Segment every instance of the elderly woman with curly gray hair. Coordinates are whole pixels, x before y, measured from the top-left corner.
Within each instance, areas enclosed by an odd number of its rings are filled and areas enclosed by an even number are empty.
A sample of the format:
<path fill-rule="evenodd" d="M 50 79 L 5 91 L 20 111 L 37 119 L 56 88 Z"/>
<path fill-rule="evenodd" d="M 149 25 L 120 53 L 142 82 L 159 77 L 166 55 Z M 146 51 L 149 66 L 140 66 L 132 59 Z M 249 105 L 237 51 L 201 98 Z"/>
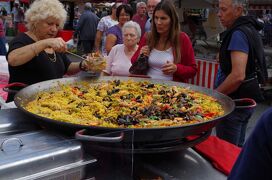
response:
<path fill-rule="evenodd" d="M 85 61 L 81 62 L 71 62 L 64 53 L 65 53 L 67 49 L 66 43 L 61 37 L 56 37 L 58 32 L 64 25 L 67 15 L 67 14 L 62 4 L 57 0 L 38 0 L 33 3 L 25 14 L 25 20 L 28 31 L 17 36 L 9 43 L 9 50 L 6 56 L 8 63 L 10 76 L 9 83 L 20 82 L 28 85 L 43 81 L 62 77 L 66 74 L 75 74 L 81 70 L 85 70 L 89 67 Z M 12 101 L 14 95 L 9 93 L 7 101 L 8 102 Z"/>

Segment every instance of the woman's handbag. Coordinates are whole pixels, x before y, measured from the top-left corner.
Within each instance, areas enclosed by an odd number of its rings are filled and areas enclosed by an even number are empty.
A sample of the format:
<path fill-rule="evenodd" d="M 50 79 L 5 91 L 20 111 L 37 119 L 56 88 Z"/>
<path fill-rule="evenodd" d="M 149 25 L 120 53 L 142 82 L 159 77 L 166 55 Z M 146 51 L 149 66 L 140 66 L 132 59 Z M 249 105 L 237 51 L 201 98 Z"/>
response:
<path fill-rule="evenodd" d="M 141 54 L 137 60 L 133 63 L 129 70 L 129 71 L 131 74 L 142 75 L 147 75 L 149 68 L 148 60 L 148 56 L 146 56 L 143 54 Z"/>

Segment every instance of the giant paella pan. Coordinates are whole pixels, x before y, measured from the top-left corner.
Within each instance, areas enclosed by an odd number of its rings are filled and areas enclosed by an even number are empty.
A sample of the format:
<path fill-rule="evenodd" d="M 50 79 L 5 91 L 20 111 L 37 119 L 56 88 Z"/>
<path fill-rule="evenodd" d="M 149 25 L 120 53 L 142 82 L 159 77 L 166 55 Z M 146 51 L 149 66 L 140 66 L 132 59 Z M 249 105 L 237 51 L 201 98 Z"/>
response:
<path fill-rule="evenodd" d="M 91 141 L 112 142 L 131 142 L 131 136 L 126 134 L 127 131 L 133 130 L 133 142 L 157 142 L 166 141 L 183 138 L 193 135 L 197 135 L 202 133 L 209 132 L 221 120 L 233 111 L 235 105 L 231 98 L 215 91 L 205 88 L 187 84 L 170 81 L 164 81 L 141 78 L 121 77 L 75 77 L 51 80 L 38 83 L 26 87 L 17 93 L 14 100 L 17 107 L 25 113 L 33 117 L 32 120 L 49 129 L 56 129 L 63 132 L 76 133 L 76 137 L 82 139 L 87 139 Z M 65 120 L 38 113 L 33 108 L 35 109 L 35 105 L 31 108 L 27 107 L 34 101 L 41 100 L 40 94 L 51 94 L 58 91 L 64 87 L 72 87 L 72 93 L 82 97 L 83 95 L 78 84 L 88 84 L 96 90 L 97 90 L 96 95 L 102 93 L 100 90 L 95 89 L 102 84 L 112 83 L 116 86 L 123 82 L 130 82 L 128 81 L 139 82 L 148 89 L 151 97 L 153 92 L 157 91 L 151 88 L 160 86 L 166 89 L 170 87 L 171 90 L 181 88 L 188 89 L 192 92 L 198 92 L 205 95 L 208 98 L 214 99 L 222 109 L 222 112 L 211 118 L 207 118 L 199 116 L 200 120 L 194 121 L 190 123 L 186 123 L 189 118 L 187 114 L 182 114 L 182 112 L 176 112 L 172 113 L 164 114 L 164 118 L 162 118 L 163 113 L 159 114 L 150 110 L 152 108 L 156 110 L 167 111 L 172 110 L 168 106 L 159 104 L 152 105 L 152 107 L 147 105 L 142 105 L 143 101 L 142 97 L 138 97 L 135 92 L 129 97 L 123 94 L 122 98 L 136 101 L 137 105 L 129 104 L 120 104 L 115 106 L 126 106 L 132 110 L 137 106 L 142 108 L 141 111 L 144 115 L 150 113 L 148 119 L 153 122 L 157 122 L 161 119 L 170 119 L 177 121 L 181 120 L 184 124 L 177 124 L 170 125 L 166 122 L 153 126 L 147 123 L 148 120 L 144 116 L 145 124 L 139 125 L 138 120 L 135 114 L 128 115 L 124 113 L 115 116 L 118 126 L 110 124 L 111 125 L 99 125 L 96 120 L 94 124 L 90 118 L 90 123 L 79 123 L 77 119 L 70 120 Z M 96 119 L 101 119 L 112 123 L 115 119 L 106 119 L 97 112 L 90 115 Z M 109 137 L 99 136 L 99 134 L 103 134 L 109 132 L 116 132 L 116 137 Z M 185 98 L 187 93 L 179 93 L 179 96 L 176 96 L 175 101 L 180 102 L 180 98 Z M 83 106 L 87 104 L 78 104 L 78 111 L 82 114 L 87 113 L 80 110 L 80 106 Z M 111 90 L 110 92 L 107 85 L 106 88 L 107 95 L 116 93 Z M 60 111 L 65 107 L 54 107 L 56 112 Z M 84 135 L 85 131 L 89 132 L 92 135 Z M 172 103 L 164 98 L 168 105 Z M 167 92 L 159 92 L 163 95 L 163 93 L 167 94 Z M 177 107 L 184 110 L 184 107 Z M 199 97 L 195 97 L 196 101 Z M 106 101 L 105 99 L 101 101 Z"/>

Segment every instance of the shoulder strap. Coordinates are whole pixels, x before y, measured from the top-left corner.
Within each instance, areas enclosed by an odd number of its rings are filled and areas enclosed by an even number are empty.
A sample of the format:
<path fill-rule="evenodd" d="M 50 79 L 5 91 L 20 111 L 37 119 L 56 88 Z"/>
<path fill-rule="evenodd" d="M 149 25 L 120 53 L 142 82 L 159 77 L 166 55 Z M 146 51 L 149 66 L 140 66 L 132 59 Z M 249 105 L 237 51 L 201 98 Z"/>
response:
<path fill-rule="evenodd" d="M 262 43 L 258 35 L 257 30 L 256 33 L 253 32 L 254 30 L 247 26 L 243 26 L 242 28 L 238 28 L 245 33 L 248 38 L 250 51 L 252 56 L 251 58 L 254 58 L 248 63 L 251 63 L 252 70 L 251 71 L 252 73 L 257 74 L 260 83 L 265 83 L 266 79 L 267 81 L 268 76 L 266 64 L 264 56 L 264 53 Z"/>

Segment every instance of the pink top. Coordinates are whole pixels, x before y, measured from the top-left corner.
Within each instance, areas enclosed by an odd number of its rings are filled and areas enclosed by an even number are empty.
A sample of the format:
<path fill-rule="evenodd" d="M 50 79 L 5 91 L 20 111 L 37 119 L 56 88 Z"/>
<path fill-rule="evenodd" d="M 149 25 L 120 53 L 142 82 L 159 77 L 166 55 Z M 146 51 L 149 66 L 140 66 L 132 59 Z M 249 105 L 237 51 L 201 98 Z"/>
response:
<path fill-rule="evenodd" d="M 130 74 L 129 71 L 129 69 L 131 66 L 132 65 L 129 57 L 127 56 L 126 55 L 124 51 L 124 44 L 117 44 L 119 45 L 115 45 L 111 50 L 107 58 L 107 61 L 106 72 L 110 74 L 110 75 L 127 76 Z"/>

